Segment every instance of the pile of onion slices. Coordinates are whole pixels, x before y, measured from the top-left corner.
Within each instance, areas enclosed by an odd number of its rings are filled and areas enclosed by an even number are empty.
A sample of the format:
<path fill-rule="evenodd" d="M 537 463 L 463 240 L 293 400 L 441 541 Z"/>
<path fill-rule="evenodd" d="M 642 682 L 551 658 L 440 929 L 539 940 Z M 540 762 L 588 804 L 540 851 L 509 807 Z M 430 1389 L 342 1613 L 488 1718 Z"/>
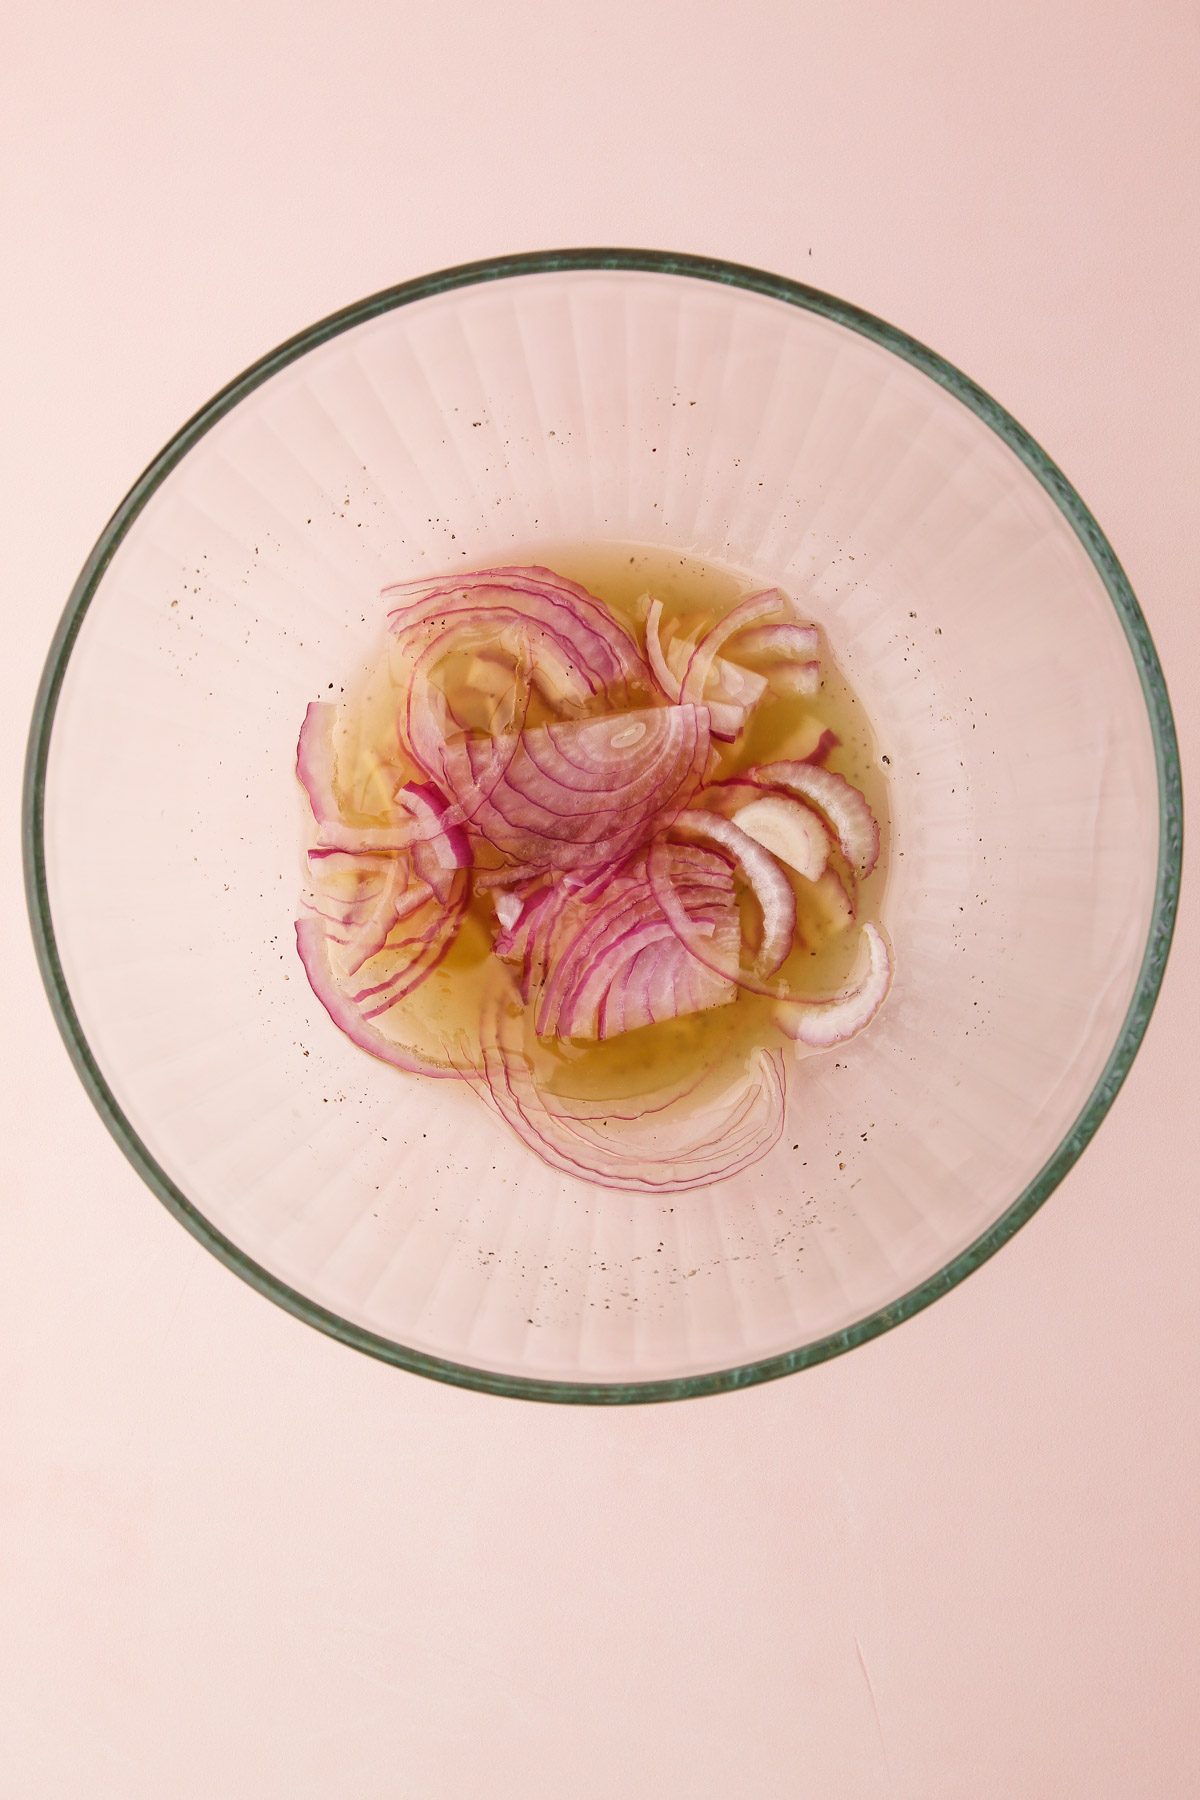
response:
<path fill-rule="evenodd" d="M 669 627 L 657 600 L 644 604 L 644 643 L 586 589 L 542 567 L 501 567 L 388 589 L 391 677 L 398 700 L 394 759 L 375 768 L 371 809 L 339 779 L 335 704 L 310 704 L 301 729 L 296 766 L 314 821 L 297 946 L 314 993 L 343 1033 L 372 1054 L 409 1072 L 465 1080 L 547 1164 L 603 1186 L 664 1192 L 698 1187 L 732 1176 L 765 1155 L 782 1133 L 786 1087 L 781 1049 L 760 1048 L 734 1065 L 706 1071 L 635 1104 L 564 1098 L 538 1078 L 537 1044 L 594 1042 L 735 1003 L 742 992 L 765 998 L 778 1029 L 806 1050 L 829 1049 L 864 1028 L 885 1000 L 892 975 L 889 945 L 873 922 L 859 925 L 861 977 L 843 991 L 816 997 L 789 983 L 784 966 L 800 944 L 797 893 L 835 934 L 856 926 L 858 885 L 879 857 L 879 828 L 861 791 L 824 765 L 837 740 L 821 730 L 804 756 L 718 776 L 719 746 L 736 743 L 765 694 L 813 695 L 821 684 L 817 634 L 778 588 L 752 594 L 690 635 Z M 447 958 L 470 908 L 486 901 L 493 937 L 476 1038 L 445 1039 L 436 1057 L 404 1044 L 386 1020 Z"/>

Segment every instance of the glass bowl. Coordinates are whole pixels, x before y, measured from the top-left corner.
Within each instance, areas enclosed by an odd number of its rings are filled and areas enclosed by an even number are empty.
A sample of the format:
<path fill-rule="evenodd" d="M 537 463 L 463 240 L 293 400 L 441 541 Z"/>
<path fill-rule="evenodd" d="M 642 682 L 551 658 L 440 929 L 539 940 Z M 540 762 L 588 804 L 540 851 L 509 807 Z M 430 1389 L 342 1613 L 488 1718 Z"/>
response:
<path fill-rule="evenodd" d="M 771 274 L 680 255 L 587 250 L 521 256 L 454 269 L 377 294 L 300 334 L 230 384 L 160 454 L 113 515 L 80 576 L 55 639 L 36 706 L 27 771 L 26 860 L 33 928 L 50 999 L 78 1071 L 107 1125 L 148 1184 L 196 1237 L 255 1287 L 314 1326 L 399 1366 L 492 1392 L 585 1403 L 672 1399 L 763 1381 L 846 1350 L 921 1309 L 989 1257 L 1045 1199 L 1091 1138 L 1135 1056 L 1163 974 L 1177 896 L 1182 804 L 1167 691 L 1144 620 L 1109 545 L 1068 481 L 1005 411 L 931 351 L 852 306 Z M 297 729 L 308 702 L 341 687 L 380 643 L 384 584 L 597 539 L 673 546 L 789 589 L 813 613 L 870 715 L 891 776 L 894 846 L 883 910 L 898 968 L 888 1005 L 862 1036 L 793 1070 L 784 1141 L 738 1179 L 662 1199 L 574 1182 L 539 1163 L 459 1084 L 409 1078 L 358 1050 L 331 1025 L 304 979 L 292 935 L 302 871 L 303 799 L 293 771 Z"/>

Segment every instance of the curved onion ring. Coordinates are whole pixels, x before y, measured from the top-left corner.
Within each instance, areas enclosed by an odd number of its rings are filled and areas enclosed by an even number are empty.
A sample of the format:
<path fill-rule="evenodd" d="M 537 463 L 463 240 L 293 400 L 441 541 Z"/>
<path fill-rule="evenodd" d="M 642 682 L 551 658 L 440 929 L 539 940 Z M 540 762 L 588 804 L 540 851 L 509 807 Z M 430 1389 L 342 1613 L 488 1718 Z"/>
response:
<path fill-rule="evenodd" d="M 856 1033 L 873 1017 L 886 997 L 891 980 L 891 963 L 885 940 L 874 925 L 865 923 L 862 930 L 870 951 L 870 968 L 859 988 L 819 1001 L 786 992 L 735 965 L 703 937 L 674 898 L 662 865 L 662 839 L 652 847 L 647 863 L 648 873 L 656 897 L 682 942 L 695 959 L 746 990 L 778 1001 L 775 1017 L 783 1029 L 813 1048 L 825 1048 Z M 717 815 L 687 814 L 687 822 L 703 816 L 735 833 L 738 829 Z M 789 1018 L 797 1023 L 793 1032 Z"/>
<path fill-rule="evenodd" d="M 543 567 L 500 567 L 431 581 L 420 580 L 383 589 L 383 598 L 401 602 L 388 616 L 393 631 L 400 635 L 421 627 L 447 627 L 449 622 L 495 622 L 497 615 L 529 632 L 531 625 L 547 632 L 567 654 L 589 692 L 597 695 L 618 686 L 650 688 L 649 672 L 632 637 L 609 611 L 583 588 Z"/>
<path fill-rule="evenodd" d="M 394 925 L 424 907 L 433 897 L 431 888 L 422 880 L 412 881 L 409 862 L 405 855 L 379 858 L 364 857 L 345 859 L 358 864 L 355 896 L 344 900 L 327 891 L 317 900 L 304 900 L 305 908 L 330 922 L 326 929 L 327 940 L 338 945 L 339 960 L 348 979 L 383 948 Z M 329 879 L 347 871 L 320 867 L 315 872 Z"/>
<path fill-rule="evenodd" d="M 498 992 L 485 1009 L 482 1023 L 483 1075 L 489 1097 L 504 1120 L 544 1161 L 565 1173 L 607 1187 L 654 1192 L 684 1191 L 728 1178 L 757 1160 L 778 1141 L 783 1127 L 784 1084 L 780 1053 L 757 1052 L 745 1074 L 699 1114 L 690 1103 L 679 1117 L 677 1102 L 636 1114 L 611 1112 L 619 1127 L 615 1134 L 604 1116 L 540 1089 L 523 1046 L 523 1015 L 511 999 Z"/>
<path fill-rule="evenodd" d="M 880 849 L 879 829 L 869 805 L 862 793 L 842 776 L 809 762 L 780 761 L 748 770 L 742 778 L 763 786 L 782 788 L 810 802 L 824 813 L 837 837 L 843 854 L 859 876 L 864 878 L 874 868 Z"/>
<path fill-rule="evenodd" d="M 780 862 L 793 869 L 811 883 L 818 881 L 826 868 L 829 851 L 829 839 L 827 829 L 817 812 L 798 799 L 778 794 L 765 794 L 738 808 L 732 819 L 738 828 L 756 841 Z"/>
<path fill-rule="evenodd" d="M 307 794 L 314 818 L 318 823 L 340 820 L 340 809 L 334 784 L 336 762 L 332 735 L 337 713 L 336 705 L 325 702 L 313 702 L 307 708 L 297 744 L 296 773 Z"/>
<path fill-rule="evenodd" d="M 677 704 L 681 696 L 681 682 L 667 662 L 661 646 L 660 628 L 663 608 L 660 600 L 654 599 L 651 603 L 646 622 L 647 654 L 651 669 L 660 688 L 670 702 Z"/>
<path fill-rule="evenodd" d="M 885 940 L 875 925 L 868 922 L 862 926 L 862 935 L 868 946 L 869 958 L 867 972 L 856 987 L 825 1000 L 790 1004 L 777 1009 L 776 1020 L 785 1032 L 808 1047 L 816 1049 L 830 1048 L 852 1037 L 874 1018 L 888 993 L 892 976 L 891 957 Z"/>
<path fill-rule="evenodd" d="M 794 893 L 788 879 L 770 853 L 730 821 L 708 812 L 696 811 L 680 815 L 671 828 L 686 838 L 714 841 L 740 864 L 759 904 L 763 920 L 763 938 L 753 973 L 762 979 L 775 973 L 786 959 L 792 947 L 796 918 Z M 672 887 L 665 864 L 665 847 L 660 838 L 652 847 L 646 864 L 650 883 L 661 908 L 689 951 L 715 972 L 744 986 L 754 985 L 735 970 L 715 960 L 713 948 L 694 927 Z"/>
<path fill-rule="evenodd" d="M 702 697 L 716 656 L 726 642 L 751 624 L 777 613 L 784 603 L 779 590 L 770 590 L 749 596 L 737 605 L 710 629 L 694 650 L 681 685 L 681 700 L 699 701 Z"/>
<path fill-rule="evenodd" d="M 324 931 L 318 919 L 307 917 L 295 921 L 297 949 L 314 994 L 335 1024 L 353 1042 L 375 1057 L 407 1072 L 446 1078 L 471 1078 L 464 1071 L 429 1063 L 391 1040 L 366 1020 L 337 981 L 329 962 Z"/>
<path fill-rule="evenodd" d="M 448 825 L 446 821 L 450 808 L 435 788 L 422 784 L 410 783 L 398 789 L 394 798 L 412 814 L 423 834 L 412 846 L 413 868 L 445 905 L 449 899 L 454 874 L 458 869 L 470 867 L 473 859 L 467 833 L 458 825 Z"/>

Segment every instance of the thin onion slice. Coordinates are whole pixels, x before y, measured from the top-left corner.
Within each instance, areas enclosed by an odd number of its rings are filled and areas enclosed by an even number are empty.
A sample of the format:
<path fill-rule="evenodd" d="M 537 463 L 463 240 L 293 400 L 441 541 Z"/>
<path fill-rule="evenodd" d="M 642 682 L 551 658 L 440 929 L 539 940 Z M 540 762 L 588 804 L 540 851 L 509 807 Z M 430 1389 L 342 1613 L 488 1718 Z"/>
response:
<path fill-rule="evenodd" d="M 443 905 L 448 902 L 455 871 L 471 866 L 472 856 L 468 835 L 461 825 L 445 823 L 451 809 L 437 789 L 425 784 L 410 783 L 396 790 L 395 800 L 415 818 L 422 835 L 413 843 L 412 853 L 414 870 L 429 885 Z"/>
<path fill-rule="evenodd" d="M 373 1056 L 406 1072 L 445 1078 L 469 1076 L 467 1071 L 453 1067 L 445 1067 L 429 1062 L 391 1040 L 366 1020 L 335 976 L 330 964 L 325 933 L 319 919 L 309 916 L 295 922 L 297 949 L 314 995 L 336 1025 L 350 1040 Z"/>
<path fill-rule="evenodd" d="M 527 662 L 515 662 L 511 694 L 507 697 L 507 729 L 492 732 L 487 740 L 493 751 L 487 780 L 475 781 L 468 752 L 469 736 L 450 719 L 445 697 L 432 681 L 432 671 L 441 652 L 438 646 L 426 646 L 409 669 L 407 697 L 398 722 L 413 758 L 442 790 L 455 794 L 455 806 L 439 820 L 438 830 L 467 821 L 486 801 L 517 750 L 529 707 L 532 684 Z"/>
<path fill-rule="evenodd" d="M 330 934 L 339 944 L 339 960 L 347 977 L 353 975 L 382 950 L 394 926 L 429 902 L 432 890 L 421 880 L 413 881 L 407 859 L 395 856 L 390 861 L 384 882 L 363 900 L 351 903 L 342 916 L 341 922 L 345 935 Z"/>
<path fill-rule="evenodd" d="M 685 1191 L 732 1177 L 764 1155 L 781 1136 L 784 1112 L 784 1083 L 780 1053 L 759 1052 L 727 1088 L 698 1107 L 693 1093 L 680 1104 L 652 1106 L 635 1113 L 613 1107 L 607 1118 L 590 1108 L 547 1093 L 539 1085 L 524 1044 L 524 1017 L 512 999 L 499 992 L 485 1008 L 482 1022 L 483 1072 L 488 1096 L 503 1119 L 545 1163 L 568 1174 L 608 1188 L 658 1193 Z"/>
<path fill-rule="evenodd" d="M 761 785 L 784 789 L 815 805 L 827 818 L 837 838 L 843 854 L 859 876 L 864 878 L 874 868 L 880 849 L 879 829 L 869 805 L 861 792 L 842 776 L 808 762 L 781 761 L 752 768 L 743 778 Z"/>
<path fill-rule="evenodd" d="M 663 608 L 659 600 L 655 599 L 651 601 L 646 623 L 646 639 L 648 660 L 657 683 L 668 700 L 677 705 L 681 695 L 681 681 L 666 660 L 663 652 L 660 633 Z"/>
<path fill-rule="evenodd" d="M 433 898 L 424 912 L 418 910 L 408 922 L 408 935 L 387 943 L 359 972 L 367 976 L 366 982 L 350 994 L 367 1020 L 381 1015 L 417 989 L 443 960 L 457 936 L 470 897 L 465 873 L 458 872 L 448 900 L 444 905 Z"/>
<path fill-rule="evenodd" d="M 536 1029 L 539 1036 L 603 1040 L 627 1030 L 727 1004 L 736 998 L 736 985 L 690 956 L 651 889 L 645 853 L 620 870 L 600 892 L 568 900 L 546 919 L 549 928 L 539 963 L 546 973 L 537 998 Z M 737 961 L 740 926 L 731 871 L 722 856 L 687 846 L 669 846 L 671 895 L 693 927 L 727 958 Z"/>
<path fill-rule="evenodd" d="M 862 926 L 862 935 L 868 947 L 868 968 L 863 978 L 854 988 L 822 1001 L 794 1002 L 776 1008 L 776 1019 L 783 1030 L 808 1048 L 827 1049 L 847 1040 L 865 1027 L 875 1017 L 888 993 L 892 976 L 892 961 L 886 941 L 876 926 L 868 922 Z"/>
<path fill-rule="evenodd" d="M 525 906 L 522 898 L 508 889 L 498 888 L 493 891 L 494 903 L 498 921 L 505 932 L 512 932 L 519 920 Z"/>
<path fill-rule="evenodd" d="M 828 863 L 829 841 L 825 826 L 815 811 L 800 800 L 778 795 L 765 795 L 739 808 L 733 817 L 737 828 L 751 837 L 775 857 L 811 882 L 817 882 Z"/>
<path fill-rule="evenodd" d="M 339 820 L 340 808 L 335 789 L 335 754 L 332 735 L 337 713 L 336 704 L 315 701 L 307 707 L 297 746 L 296 773 L 307 794 L 314 818 L 318 823 Z"/>
<path fill-rule="evenodd" d="M 686 840 L 707 840 L 721 846 L 741 867 L 758 901 L 763 923 L 762 940 L 755 964 L 755 974 L 762 980 L 774 974 L 785 961 L 792 947 L 796 921 L 795 898 L 790 882 L 773 857 L 762 846 L 733 823 L 707 811 L 687 811 L 674 822 L 672 829 Z M 665 867 L 664 849 L 660 841 L 651 849 L 647 870 L 657 900 L 683 942 L 707 966 L 738 981 L 739 974 L 713 960 L 713 952 L 699 941 L 699 935 L 672 889 Z"/>
<path fill-rule="evenodd" d="M 816 628 L 801 622 L 779 589 L 747 596 L 704 634 L 663 639 L 661 602 L 649 603 L 644 656 L 629 631 L 584 589 L 542 568 L 491 569 L 393 588 L 391 675 L 404 690 L 397 726 L 401 754 L 371 775 L 372 810 L 359 809 L 367 788 L 339 789 L 333 704 L 315 701 L 305 715 L 295 764 L 317 827 L 309 861 L 315 886 L 296 943 L 315 995 L 344 1033 L 371 1054 L 410 1072 L 464 1076 L 549 1166 L 608 1187 L 670 1193 L 718 1182 L 761 1157 L 782 1132 L 784 1091 L 781 1054 L 759 1051 L 731 1082 L 723 1064 L 646 1103 L 568 1099 L 554 1092 L 580 1052 L 568 1049 L 732 1003 L 741 988 L 772 1000 L 780 1028 L 809 1050 L 841 1043 L 875 1017 L 892 980 L 890 950 L 876 926 L 864 926 L 867 973 L 843 993 L 812 1000 L 778 975 L 798 942 L 797 896 L 807 948 L 852 922 L 854 880 L 876 864 L 880 835 L 864 796 L 819 763 L 836 741 L 816 719 L 772 762 L 705 789 L 711 738 L 735 739 L 767 688 L 808 695 L 820 685 Z M 374 1023 L 418 989 L 454 945 L 473 894 L 491 894 L 497 916 L 478 1049 L 410 1051 Z M 743 879 L 762 914 L 756 954 L 742 940 Z M 842 850 L 835 868 L 827 867 L 832 837 Z"/>
<path fill-rule="evenodd" d="M 715 659 L 726 642 L 751 624 L 778 613 L 785 602 L 778 589 L 746 597 L 708 631 L 694 650 L 681 685 L 681 700 L 701 701 Z"/>
<path fill-rule="evenodd" d="M 703 704 L 708 708 L 713 736 L 732 742 L 744 728 L 750 713 L 766 689 L 766 678 L 717 656 L 708 671 L 703 690 Z M 693 647 L 684 639 L 674 639 L 664 652 L 661 635 L 662 604 L 657 600 L 652 600 L 646 622 L 646 639 L 648 660 L 659 686 L 668 699 L 679 703 L 682 685 L 693 653 Z"/>
<path fill-rule="evenodd" d="M 317 830 L 318 846 L 351 855 L 374 855 L 408 849 L 414 841 L 416 832 L 411 823 L 385 827 L 355 827 L 336 821 L 327 820 L 320 823 Z"/>
<path fill-rule="evenodd" d="M 813 939 L 818 942 L 847 930 L 854 922 L 856 915 L 855 900 L 847 891 L 842 879 L 834 868 L 828 867 L 819 878 L 803 891 L 805 906 L 805 922 Z"/>
<path fill-rule="evenodd" d="M 580 586 L 542 567 L 499 567 L 431 581 L 418 581 L 385 588 L 382 597 L 398 603 L 388 617 L 395 633 L 452 629 L 460 622 L 512 622 L 526 632 L 547 634 L 556 647 L 556 674 L 560 682 L 563 669 L 572 668 L 588 691 L 596 695 L 615 689 L 649 689 L 649 672 L 631 635 L 602 603 Z"/>
<path fill-rule="evenodd" d="M 820 692 L 822 678 L 819 661 L 800 662 L 782 661 L 769 668 L 766 679 L 773 692 L 803 698 L 812 698 Z"/>

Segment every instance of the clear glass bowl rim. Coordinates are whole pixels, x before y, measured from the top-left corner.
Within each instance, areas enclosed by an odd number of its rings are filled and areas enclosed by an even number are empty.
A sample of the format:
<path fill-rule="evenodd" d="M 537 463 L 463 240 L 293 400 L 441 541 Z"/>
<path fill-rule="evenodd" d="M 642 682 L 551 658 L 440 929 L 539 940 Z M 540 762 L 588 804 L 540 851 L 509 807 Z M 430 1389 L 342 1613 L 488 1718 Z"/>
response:
<path fill-rule="evenodd" d="M 957 368 L 907 334 L 848 302 L 788 278 L 718 259 L 642 249 L 577 248 L 516 254 L 459 265 L 387 288 L 321 320 L 269 352 L 224 387 L 179 430 L 135 482 L 104 528 L 75 582 L 48 653 L 33 711 L 24 775 L 22 842 L 27 903 L 37 958 L 52 1010 L 76 1071 L 105 1125 L 148 1186 L 195 1238 L 251 1286 L 295 1316 L 357 1350 L 404 1369 L 460 1386 L 509 1397 L 577 1404 L 623 1404 L 691 1398 L 757 1384 L 821 1363 L 883 1333 L 932 1303 L 989 1259 L 1040 1207 L 1084 1151 L 1112 1104 L 1139 1049 L 1161 987 L 1176 918 L 1182 857 L 1182 788 L 1177 740 L 1165 679 L 1148 627 L 1127 578 L 1099 525 L 1063 472 L 1009 413 Z M 741 288 L 819 315 L 858 333 L 915 366 L 968 408 L 1007 445 L 1045 488 L 1086 549 L 1121 621 L 1143 690 L 1155 748 L 1159 802 L 1159 851 L 1153 918 L 1134 996 L 1102 1074 L 1074 1123 L 1043 1167 L 992 1225 L 939 1271 L 893 1302 L 846 1328 L 791 1351 L 737 1367 L 678 1378 L 622 1383 L 554 1381 L 475 1368 L 421 1352 L 364 1329 L 314 1302 L 252 1260 L 208 1221 L 149 1153 L 108 1084 L 79 1024 L 58 954 L 48 896 L 44 845 L 45 783 L 51 735 L 65 671 L 84 617 L 117 548 L 157 487 L 210 428 L 264 381 L 312 349 L 366 320 L 431 296 L 492 280 L 595 269 L 680 276 Z"/>

